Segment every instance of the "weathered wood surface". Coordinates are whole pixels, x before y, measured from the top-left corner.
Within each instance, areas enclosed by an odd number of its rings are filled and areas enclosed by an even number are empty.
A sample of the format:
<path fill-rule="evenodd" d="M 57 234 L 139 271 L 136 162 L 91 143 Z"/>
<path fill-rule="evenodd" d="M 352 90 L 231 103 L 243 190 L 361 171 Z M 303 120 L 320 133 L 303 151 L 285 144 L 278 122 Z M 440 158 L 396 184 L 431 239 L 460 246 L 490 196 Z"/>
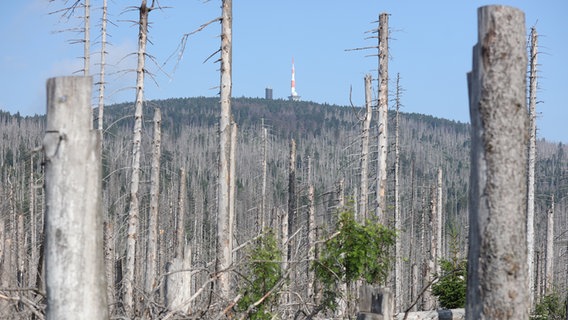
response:
<path fill-rule="evenodd" d="M 529 313 L 528 271 L 526 239 L 527 154 L 528 132 L 528 121 L 526 105 L 526 72 L 527 64 L 525 23 L 523 11 L 504 6 L 485 6 L 478 9 L 478 44 L 474 47 L 472 72 L 468 74 L 472 136 L 470 191 L 470 228 L 468 266 L 467 319 L 528 319 Z"/>
<path fill-rule="evenodd" d="M 45 161 L 46 199 L 45 240 L 45 261 L 47 296 L 46 319 L 108 319 L 104 268 L 101 193 L 100 133 L 92 130 L 92 110 L 90 105 L 92 81 L 91 77 L 61 77 L 49 79 L 47 83 L 47 119 L 46 132 L 43 142 Z"/>

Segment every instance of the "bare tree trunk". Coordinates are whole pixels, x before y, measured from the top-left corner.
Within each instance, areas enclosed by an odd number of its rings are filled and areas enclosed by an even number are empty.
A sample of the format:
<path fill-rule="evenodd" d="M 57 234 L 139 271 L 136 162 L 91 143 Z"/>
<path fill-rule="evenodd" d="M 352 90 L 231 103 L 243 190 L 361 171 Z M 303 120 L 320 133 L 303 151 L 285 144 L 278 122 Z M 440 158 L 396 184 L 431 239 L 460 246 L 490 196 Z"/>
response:
<path fill-rule="evenodd" d="M 435 260 L 435 272 L 439 275 L 441 272 L 440 264 L 439 261 L 444 257 L 443 248 L 443 213 L 442 211 L 443 205 L 442 201 L 443 197 L 442 185 L 443 181 L 443 177 L 442 168 L 438 168 L 437 175 L 437 191 L 436 193 L 437 197 L 436 217 L 436 226 L 435 224 L 436 232 L 436 244 L 437 244 Z"/>
<path fill-rule="evenodd" d="M 38 262 L 38 246 L 39 244 L 37 240 L 37 220 L 35 207 L 36 197 L 35 193 L 34 162 L 33 160 L 34 156 L 33 152 L 30 156 L 30 167 L 29 186 L 30 198 L 29 203 L 30 225 L 30 254 L 28 281 L 28 285 L 31 287 L 36 287 L 37 264 Z"/>
<path fill-rule="evenodd" d="M 266 202 L 267 180 L 267 164 L 268 142 L 268 133 L 267 128 L 263 128 L 263 149 L 262 172 L 263 176 L 262 180 L 261 203 L 260 217 L 261 233 L 266 227 L 266 207 L 267 200 Z"/>
<path fill-rule="evenodd" d="M 400 122 L 399 116 L 401 91 L 400 84 L 400 74 L 397 74 L 396 85 L 396 106 L 395 129 L 395 164 L 394 175 L 395 183 L 394 187 L 395 197 L 394 202 L 395 200 L 395 229 L 400 235 L 396 237 L 395 250 L 395 275 L 394 310 L 397 311 L 402 310 L 403 292 L 403 263 L 402 259 L 403 255 L 402 250 L 402 224 L 399 199 L 399 176 L 400 154 L 399 128 Z"/>
<path fill-rule="evenodd" d="M 132 173 L 130 185 L 130 198 L 128 220 L 126 257 L 125 273 L 123 280 L 123 291 L 124 289 L 123 302 L 126 315 L 132 317 L 134 313 L 134 298 L 135 272 L 136 243 L 138 238 L 139 218 L 139 197 L 140 171 L 141 143 L 143 110 L 142 106 L 143 102 L 144 78 L 145 70 L 144 71 L 148 26 L 148 16 L 153 7 L 147 7 L 147 1 L 143 0 L 139 9 L 139 30 L 137 76 L 136 85 L 135 120 L 133 133 L 132 166 Z"/>
<path fill-rule="evenodd" d="M 311 263 L 315 260 L 316 255 L 316 234 L 315 211 L 314 186 L 310 183 L 308 187 L 308 200 L 309 204 L 308 221 L 308 255 L 307 274 L 308 276 L 307 293 L 308 302 L 312 302 L 315 296 L 314 287 L 315 276 L 314 271 L 310 267 Z"/>
<path fill-rule="evenodd" d="M 185 228 L 185 211 L 186 185 L 186 170 L 182 168 L 179 170 L 180 174 L 179 189 L 177 210 L 176 233 L 175 257 L 182 259 L 184 256 L 184 252 L 186 243 Z"/>
<path fill-rule="evenodd" d="M 531 30 L 531 36 L 529 78 L 529 106 L 528 110 L 529 120 L 529 138 L 528 155 L 527 214 L 527 248 L 528 272 L 528 277 L 529 289 L 531 293 L 530 298 L 530 306 L 532 311 L 534 306 L 535 296 L 534 264 L 535 236 L 534 224 L 535 218 L 535 176 L 536 154 L 536 104 L 537 74 L 538 36 L 534 26 Z"/>
<path fill-rule="evenodd" d="M 47 125 L 43 145 L 46 161 L 46 199 L 47 203 L 46 222 L 46 245 L 45 249 L 46 263 L 47 307 L 46 319 L 108 319 L 106 298 L 102 241 L 101 162 L 99 144 L 100 135 L 92 130 L 92 111 L 90 106 L 92 79 L 87 77 L 63 77 L 49 79 L 47 85 Z"/>
<path fill-rule="evenodd" d="M 381 13 L 379 17 L 379 70 L 378 103 L 378 166 L 377 193 L 376 199 L 377 203 L 376 213 L 379 222 L 383 224 L 387 224 L 386 211 L 387 159 L 388 149 L 388 56 L 388 19 L 389 15 L 386 13 Z"/>
<path fill-rule="evenodd" d="M 229 228 L 231 236 L 229 240 L 230 248 L 233 248 L 234 244 L 233 245 L 234 238 L 233 236 L 235 228 L 235 221 L 236 187 L 236 161 L 237 153 L 236 155 L 237 143 L 237 133 L 238 127 L 236 123 L 232 121 L 231 126 L 231 130 L 229 160 Z"/>
<path fill-rule="evenodd" d="M 107 294 L 107 299 L 109 314 L 111 317 L 114 313 L 115 307 L 116 285 L 115 262 L 116 264 L 115 254 L 115 250 L 114 221 L 111 221 L 109 216 L 104 224 L 104 245 L 105 267 L 105 273 L 107 281 L 107 286 L 106 290 Z"/>
<path fill-rule="evenodd" d="M 478 44 L 474 47 L 473 69 L 468 75 L 468 83 L 472 132 L 469 240 L 466 319 L 528 319 L 530 295 L 527 286 L 527 244 L 526 231 L 528 122 L 526 108 L 526 76 L 525 19 L 522 11 L 507 6 L 485 6 L 478 9 Z"/>
<path fill-rule="evenodd" d="M 100 61 L 99 84 L 98 111 L 98 128 L 102 133 L 103 127 L 104 106 L 105 80 L 106 49 L 107 27 L 107 0 L 103 0 L 102 14 L 101 27 L 101 42 Z"/>
<path fill-rule="evenodd" d="M 297 221 L 296 212 L 296 172 L 296 143 L 293 138 L 290 143 L 289 175 L 288 192 L 288 222 L 287 220 L 288 227 L 287 234 L 289 236 L 293 234 L 296 228 L 296 219 Z M 286 249 L 287 253 L 288 261 L 291 257 L 291 249 L 292 247 L 289 243 Z"/>
<path fill-rule="evenodd" d="M 423 227 L 425 230 L 430 230 L 429 234 L 430 238 L 423 244 L 428 248 L 424 255 L 423 276 L 424 277 L 423 284 L 423 288 L 428 287 L 433 280 L 436 267 L 435 261 L 437 254 L 436 255 L 437 244 L 436 237 L 437 235 L 435 230 L 436 220 L 437 197 L 436 196 L 435 188 L 431 186 L 430 193 L 430 203 L 428 209 L 429 218 L 427 220 L 425 215 Z M 432 293 L 431 287 L 430 287 L 424 291 L 423 298 L 423 310 L 434 310 L 436 307 L 436 300 Z M 427 223 L 428 227 L 425 227 Z"/>
<path fill-rule="evenodd" d="M 84 76 L 88 76 L 90 72 L 90 0 L 84 0 Z"/>
<path fill-rule="evenodd" d="M 217 226 L 216 271 L 218 275 L 217 285 L 219 297 L 222 305 L 231 300 L 231 286 L 229 269 L 232 264 L 232 249 L 230 246 L 232 236 L 230 226 L 230 200 L 229 196 L 230 182 L 230 164 L 231 112 L 232 72 L 232 0 L 222 0 L 221 65 L 221 105 L 220 128 L 220 155 L 219 164 L 218 203 Z"/>
<path fill-rule="evenodd" d="M 372 80 L 371 75 L 367 74 L 364 79 L 365 83 L 365 104 L 366 110 L 364 119 L 362 124 L 361 139 L 361 148 L 360 169 L 361 177 L 360 186 L 359 205 L 360 221 L 364 221 L 368 218 L 367 214 L 368 194 L 368 174 L 369 152 L 369 135 L 372 116 L 372 95 L 371 91 L 372 89 L 371 84 Z"/>
<path fill-rule="evenodd" d="M 548 212 L 547 230 L 546 245 L 546 282 L 545 280 L 546 294 L 548 295 L 553 293 L 554 289 L 554 251 L 554 223 L 555 209 L 554 194 L 551 197 L 551 206 Z"/>
<path fill-rule="evenodd" d="M 157 264 L 158 240 L 158 223 L 160 188 L 160 168 L 161 146 L 161 112 L 159 108 L 154 108 L 154 126 L 152 148 L 151 181 L 150 192 L 150 207 L 148 221 L 147 252 L 146 257 L 145 290 L 146 294 L 151 295 L 155 287 L 157 274 L 156 270 Z"/>

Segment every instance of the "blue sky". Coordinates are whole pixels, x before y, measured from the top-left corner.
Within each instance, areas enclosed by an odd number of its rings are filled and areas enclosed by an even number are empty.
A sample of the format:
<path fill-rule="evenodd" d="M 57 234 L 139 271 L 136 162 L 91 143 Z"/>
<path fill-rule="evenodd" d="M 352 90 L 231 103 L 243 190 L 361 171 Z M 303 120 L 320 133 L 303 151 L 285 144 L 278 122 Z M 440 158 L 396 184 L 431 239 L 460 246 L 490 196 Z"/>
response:
<path fill-rule="evenodd" d="M 398 72 L 401 76 L 403 111 L 421 113 L 469 123 L 466 74 L 471 68 L 471 50 L 477 39 L 477 7 L 494 2 L 469 0 L 395 1 L 358 0 L 354 1 L 306 0 L 269 1 L 265 0 L 234 0 L 233 67 L 233 97 L 263 97 L 265 87 L 273 87 L 275 98 L 285 98 L 290 94 L 291 58 L 295 58 L 297 90 L 304 100 L 341 105 L 349 105 L 349 87 L 353 87 L 352 101 L 357 105 L 363 104 L 363 77 L 367 73 L 377 76 L 377 60 L 375 51 L 344 51 L 349 49 L 376 45 L 376 39 L 365 39 L 371 35 L 365 32 L 375 28 L 379 13 L 390 12 L 390 90 L 394 93 L 394 79 Z M 0 16 L 0 36 L 4 41 L 0 53 L 0 109 L 28 115 L 45 113 L 45 82 L 48 77 L 68 75 L 82 68 L 82 46 L 69 42 L 82 36 L 78 33 L 57 31 L 80 27 L 80 18 L 62 19 L 48 13 L 62 7 L 63 0 L 32 0 L 4 2 Z M 170 55 L 175 52 L 181 37 L 220 15 L 220 0 L 160 0 L 163 10 L 153 11 L 150 16 L 151 23 L 149 53 L 156 61 L 147 63 L 147 68 L 155 75 L 154 80 L 148 79 L 145 94 L 146 99 L 161 99 L 173 97 L 215 96 L 219 81 L 218 64 L 203 61 L 219 47 L 220 25 L 216 23 L 190 37 L 183 57 L 175 69 L 175 57 L 165 63 Z M 568 142 L 568 130 L 565 122 L 568 117 L 568 19 L 568 0 L 518 0 L 498 2 L 519 8 L 526 13 L 527 34 L 531 26 L 536 25 L 540 37 L 539 76 L 539 137 L 554 141 Z M 110 19 L 115 23 L 109 27 L 110 43 L 107 60 L 113 65 L 109 66 L 107 104 L 134 100 L 134 74 L 128 71 L 135 67 L 137 28 L 131 21 L 137 19 L 137 11 L 127 11 L 128 5 L 139 5 L 139 1 L 109 0 Z M 98 35 L 101 0 L 92 0 L 92 74 L 98 71 Z"/>

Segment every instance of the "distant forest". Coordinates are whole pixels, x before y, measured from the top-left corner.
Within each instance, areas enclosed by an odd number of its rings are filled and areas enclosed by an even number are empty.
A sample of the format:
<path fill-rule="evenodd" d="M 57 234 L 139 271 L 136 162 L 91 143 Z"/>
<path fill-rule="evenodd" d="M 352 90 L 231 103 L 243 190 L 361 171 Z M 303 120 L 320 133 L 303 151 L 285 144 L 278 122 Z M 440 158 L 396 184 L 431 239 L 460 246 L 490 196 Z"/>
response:
<path fill-rule="evenodd" d="M 312 102 L 245 98 L 233 98 L 232 112 L 239 129 L 237 138 L 235 247 L 245 244 L 258 232 L 258 220 L 261 215 L 278 235 L 281 215 L 288 207 L 288 172 L 291 138 L 297 143 L 296 159 L 297 223 L 301 226 L 308 218 L 308 184 L 314 185 L 316 221 L 319 236 L 330 233 L 337 219 L 337 189 L 341 180 L 346 199 L 356 199 L 360 180 L 359 160 L 362 108 L 320 104 Z M 149 203 L 150 169 L 150 150 L 153 108 L 160 108 L 162 115 L 162 130 L 159 209 L 160 251 L 159 261 L 162 267 L 173 257 L 177 216 L 184 215 L 185 241 L 191 245 L 194 264 L 206 268 L 215 253 L 215 234 L 216 190 L 218 154 L 219 98 L 198 97 L 148 101 L 144 105 L 144 132 L 142 140 L 142 158 L 140 235 L 145 233 Z M 438 170 L 443 172 L 442 188 L 444 256 L 449 257 L 451 238 L 457 236 L 460 257 L 466 258 L 468 226 L 468 194 L 470 135 L 470 125 L 420 114 L 401 112 L 400 117 L 400 204 L 401 208 L 404 266 L 407 276 L 420 259 L 422 223 L 428 216 L 430 202 L 435 195 Z M 43 142 L 45 116 L 26 117 L 1 112 L 0 182 L 0 277 L 3 287 L 21 287 L 21 280 L 31 283 L 37 273 L 37 261 L 32 261 L 32 248 L 40 248 L 44 206 L 42 156 L 38 149 Z M 104 216 L 114 223 L 114 259 L 118 267 L 124 258 L 126 227 L 133 118 L 133 104 L 118 104 L 105 108 L 103 151 L 103 184 Z M 547 213 L 554 195 L 556 215 L 555 284 L 562 291 L 566 288 L 568 260 L 566 250 L 568 235 L 563 229 L 568 223 L 568 204 L 565 195 L 568 188 L 568 146 L 543 140 L 537 141 L 536 192 L 536 234 L 537 272 L 544 272 L 542 253 L 545 245 Z M 376 185 L 377 133 L 372 125 L 369 200 L 372 211 Z M 267 152 L 267 188 L 265 212 L 261 212 L 262 162 L 265 145 Z M 394 180 L 390 173 L 387 188 L 387 223 L 393 226 Z M 389 116 L 389 172 L 394 172 L 394 113 L 391 109 Z M 186 193 L 179 196 L 180 182 L 186 186 Z M 180 168 L 187 173 L 185 181 L 180 181 Z M 183 208 L 177 206 L 180 198 L 184 198 Z M 411 298 L 409 293 L 404 299 L 407 303 Z M 264 128 L 269 139 L 264 140 Z M 197 280 L 195 287 L 203 285 Z"/>

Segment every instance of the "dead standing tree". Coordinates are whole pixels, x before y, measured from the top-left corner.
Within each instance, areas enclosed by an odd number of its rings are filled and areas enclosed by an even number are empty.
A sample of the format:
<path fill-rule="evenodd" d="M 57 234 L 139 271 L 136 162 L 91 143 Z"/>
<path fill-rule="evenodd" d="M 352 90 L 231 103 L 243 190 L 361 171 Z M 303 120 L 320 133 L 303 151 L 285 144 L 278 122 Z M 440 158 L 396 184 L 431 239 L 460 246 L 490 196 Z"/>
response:
<path fill-rule="evenodd" d="M 141 144 L 143 107 L 143 99 L 146 49 L 148 29 L 148 17 L 150 12 L 154 7 L 154 0 L 149 8 L 146 0 L 142 0 L 139 10 L 139 26 L 138 49 L 137 57 L 138 61 L 137 66 L 136 93 L 133 136 L 132 147 L 132 173 L 130 185 L 130 197 L 128 219 L 126 258 L 125 272 L 123 280 L 123 301 L 126 315 L 133 316 L 134 310 L 134 295 L 136 244 L 138 236 L 139 214 L 139 195 L 140 173 Z"/>
<path fill-rule="evenodd" d="M 529 136 L 528 159 L 528 173 L 527 196 L 527 242 L 528 250 L 527 255 L 528 265 L 529 289 L 531 293 L 531 311 L 536 297 L 535 282 L 535 261 L 534 257 L 535 253 L 535 232 L 534 228 L 535 218 L 535 176 L 536 154 L 536 101 L 537 79 L 537 49 L 538 37 L 535 27 L 531 28 L 530 45 L 529 88 L 529 106 L 528 110 L 529 120 Z"/>
<path fill-rule="evenodd" d="M 468 86 L 472 127 L 471 173 L 470 182 L 470 222 L 466 319 L 529 319 L 529 297 L 527 276 L 526 229 L 527 154 L 528 122 L 526 108 L 526 72 L 527 60 L 525 46 L 525 23 L 523 11 L 505 6 L 485 6 L 478 9 L 478 42 L 473 51 L 473 69 L 468 75 Z"/>
<path fill-rule="evenodd" d="M 102 187 L 99 133 L 92 131 L 92 111 L 90 107 L 92 80 L 87 77 L 63 77 L 49 79 L 47 86 L 47 123 L 43 146 L 46 162 L 46 200 L 47 206 L 45 226 L 46 240 L 45 254 L 47 298 L 47 319 L 108 319 L 105 277 L 104 275 L 101 194 Z"/>
<path fill-rule="evenodd" d="M 359 206 L 359 210 L 360 216 L 358 220 L 363 223 L 368 217 L 367 211 L 368 197 L 368 183 L 369 179 L 368 175 L 369 153 L 369 137 L 372 115 L 372 88 L 371 86 L 372 78 L 369 74 L 364 77 L 365 89 L 365 104 L 366 110 L 362 125 L 361 140 L 361 154 L 360 165 L 361 179 L 359 197 L 360 195 Z"/>
<path fill-rule="evenodd" d="M 220 148 L 218 184 L 218 203 L 216 256 L 215 271 L 217 278 L 217 285 L 218 293 L 222 307 L 231 300 L 231 285 L 229 269 L 232 264 L 232 250 L 231 246 L 232 231 L 230 227 L 230 179 L 230 158 L 231 126 L 231 102 L 232 80 L 232 0 L 223 0 L 222 5 L 222 15 L 221 22 L 222 26 L 221 41 L 221 57 L 220 102 L 221 106 L 220 125 Z"/>
<path fill-rule="evenodd" d="M 387 178 L 388 130 L 388 57 L 388 20 L 389 14 L 385 13 L 381 13 L 379 17 L 379 62 L 378 111 L 378 166 L 378 174 L 376 194 L 376 213 L 379 223 L 386 224 L 388 220 L 386 217 L 386 190 Z"/>

